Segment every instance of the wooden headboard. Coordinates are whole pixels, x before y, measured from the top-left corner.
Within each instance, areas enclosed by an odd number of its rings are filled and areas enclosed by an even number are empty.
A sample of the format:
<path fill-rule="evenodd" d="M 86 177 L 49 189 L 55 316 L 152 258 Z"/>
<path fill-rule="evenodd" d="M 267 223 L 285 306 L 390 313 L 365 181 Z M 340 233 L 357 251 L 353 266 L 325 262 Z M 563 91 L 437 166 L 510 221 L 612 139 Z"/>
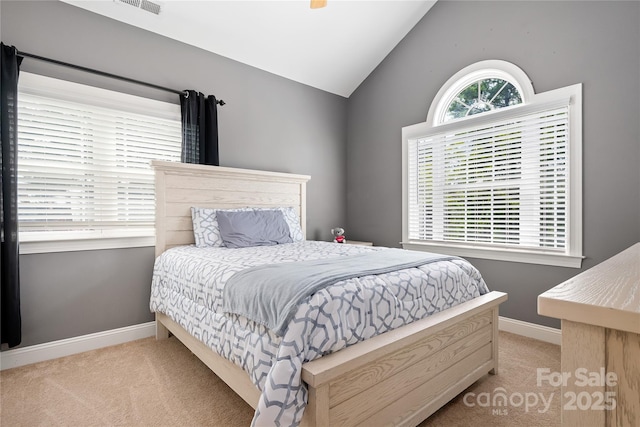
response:
<path fill-rule="evenodd" d="M 303 234 L 306 238 L 306 184 L 311 176 L 282 173 L 161 161 L 152 161 L 152 167 L 155 172 L 155 205 L 156 257 L 170 247 L 194 243 L 191 213 L 191 206 L 214 208 L 263 207 L 293 206 L 298 209 Z"/>

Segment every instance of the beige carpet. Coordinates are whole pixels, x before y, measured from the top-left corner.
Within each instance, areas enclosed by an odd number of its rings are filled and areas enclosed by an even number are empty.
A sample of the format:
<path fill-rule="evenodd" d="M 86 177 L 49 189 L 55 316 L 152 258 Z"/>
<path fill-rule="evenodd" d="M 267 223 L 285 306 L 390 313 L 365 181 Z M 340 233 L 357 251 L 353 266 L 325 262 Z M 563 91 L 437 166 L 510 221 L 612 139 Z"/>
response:
<path fill-rule="evenodd" d="M 162 342 L 150 338 L 121 345 L 0 372 L 1 403 L 0 408 L 0 423 L 2 427 L 19 426 L 248 426 L 254 411 L 174 338 Z M 538 387 L 536 383 L 536 368 L 549 368 L 552 373 L 560 370 L 560 350 L 557 346 L 501 332 L 499 375 L 484 377 L 427 420 L 420 426 L 516 426 L 520 427 L 559 426 L 559 390 L 548 386 Z M 501 390 L 510 401 L 506 406 L 486 406 Z M 519 396 L 533 404 L 533 393 L 538 396 L 539 403 L 526 409 Z M 546 412 L 541 397 L 552 403 Z"/>

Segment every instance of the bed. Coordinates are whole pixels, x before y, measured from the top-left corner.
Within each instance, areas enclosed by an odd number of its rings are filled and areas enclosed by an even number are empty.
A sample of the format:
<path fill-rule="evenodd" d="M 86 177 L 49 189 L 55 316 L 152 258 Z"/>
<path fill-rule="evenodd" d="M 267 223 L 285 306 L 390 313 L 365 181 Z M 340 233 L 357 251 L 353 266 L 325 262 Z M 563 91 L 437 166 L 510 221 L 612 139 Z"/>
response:
<path fill-rule="evenodd" d="M 354 425 L 417 425 L 486 373 L 498 373 L 498 307 L 507 297 L 505 293 L 489 292 L 431 315 L 302 364 L 300 368 L 306 406 L 296 415 L 303 426 Z M 190 208 L 194 206 L 222 209 L 239 208 L 248 206 L 270 208 L 291 205 L 299 216 L 302 235 L 306 235 L 306 184 L 310 177 L 302 175 L 154 161 L 156 189 L 156 256 L 193 250 L 183 247 L 195 242 Z M 264 407 L 264 396 L 255 384 L 256 380 L 238 365 L 221 356 L 208 345 L 199 330 L 170 309 L 156 310 L 156 338 L 163 339 L 173 334 L 254 409 Z M 355 249 L 340 245 L 342 251 L 361 251 Z M 299 245 L 322 245 L 322 243 L 300 242 Z"/>

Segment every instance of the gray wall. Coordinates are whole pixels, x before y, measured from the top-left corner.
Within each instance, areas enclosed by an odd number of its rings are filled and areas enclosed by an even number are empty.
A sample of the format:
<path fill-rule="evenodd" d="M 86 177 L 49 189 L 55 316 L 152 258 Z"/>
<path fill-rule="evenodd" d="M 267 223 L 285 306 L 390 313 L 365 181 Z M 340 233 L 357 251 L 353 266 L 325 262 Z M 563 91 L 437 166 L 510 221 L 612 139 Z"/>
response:
<path fill-rule="evenodd" d="M 60 2 L 4 1 L 0 2 L 2 41 L 23 51 L 177 89 L 195 89 L 225 100 L 228 104 L 219 109 L 220 165 L 305 174 L 312 176 L 307 188 L 308 206 L 307 230 L 309 238 L 329 240 L 331 228 L 346 222 L 345 170 L 346 124 L 346 99 L 274 75 L 169 39 L 94 14 Z M 129 249 L 25 255 L 20 256 L 23 329 L 23 346 L 36 344 L 151 321 L 148 304 L 153 257 L 153 248 Z M 177 96 L 40 62 L 26 58 L 21 70 L 43 74 L 177 103 Z"/>
<path fill-rule="evenodd" d="M 583 177 L 584 268 L 589 268 L 640 240 L 640 2 L 560 2 L 452 1 L 440 0 L 353 94 L 348 102 L 347 236 L 359 240 L 371 240 L 380 245 L 397 246 L 401 238 L 401 127 L 425 121 L 430 104 L 440 87 L 455 73 L 469 64 L 488 59 L 502 59 L 516 64 L 526 72 L 533 82 L 536 93 L 583 82 Z M 536 296 L 581 271 L 575 269 L 470 259 L 479 269 L 492 289 L 509 292 L 510 298 L 500 311 L 502 316 L 559 328 L 559 321 L 537 315 Z"/>
<path fill-rule="evenodd" d="M 640 239 L 640 2 L 465 2 L 440 0 L 350 98 L 346 100 L 203 51 L 87 12 L 59 2 L 0 1 L 0 34 L 3 42 L 33 53 L 179 89 L 191 88 L 223 98 L 228 104 L 219 109 L 221 161 L 222 165 L 308 174 L 312 176 L 308 189 L 308 238 L 328 239 L 331 226 L 346 224 L 348 238 L 373 241 L 378 245 L 397 246 L 401 238 L 401 127 L 423 121 L 435 93 L 450 76 L 467 65 L 483 59 L 503 59 L 521 66 L 540 92 L 580 82 L 584 84 L 584 231 L 585 268 L 593 266 Z M 26 346 L 141 323 L 153 319 L 147 309 L 153 257 L 153 248 L 21 255 L 23 342 Z M 558 327 L 559 323 L 536 315 L 536 295 L 572 276 L 580 270 L 471 259 L 493 289 L 508 291 L 511 297 L 501 313 L 512 318 Z M 175 96 L 25 59 L 21 69 L 173 102 Z"/>

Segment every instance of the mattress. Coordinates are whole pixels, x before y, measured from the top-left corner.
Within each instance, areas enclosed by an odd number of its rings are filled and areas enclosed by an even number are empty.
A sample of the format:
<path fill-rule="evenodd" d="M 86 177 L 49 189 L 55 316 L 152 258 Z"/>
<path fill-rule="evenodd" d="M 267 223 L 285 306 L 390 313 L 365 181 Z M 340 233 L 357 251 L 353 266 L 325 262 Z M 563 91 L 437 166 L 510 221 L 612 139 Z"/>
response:
<path fill-rule="evenodd" d="M 302 364 L 474 298 L 489 291 L 478 271 L 467 261 L 457 258 L 383 274 L 352 278 L 331 285 L 315 293 L 301 303 L 282 337 L 265 327 L 242 316 L 225 313 L 223 309 L 224 284 L 236 273 L 248 268 L 266 264 L 339 257 L 377 250 L 381 248 L 312 241 L 303 241 L 289 244 L 236 249 L 183 246 L 169 249 L 156 259 L 153 276 L 150 303 L 151 311 L 164 313 L 214 351 L 242 368 L 262 393 L 253 421 L 254 425 L 298 425 L 307 402 L 307 391 L 301 379 Z"/>

